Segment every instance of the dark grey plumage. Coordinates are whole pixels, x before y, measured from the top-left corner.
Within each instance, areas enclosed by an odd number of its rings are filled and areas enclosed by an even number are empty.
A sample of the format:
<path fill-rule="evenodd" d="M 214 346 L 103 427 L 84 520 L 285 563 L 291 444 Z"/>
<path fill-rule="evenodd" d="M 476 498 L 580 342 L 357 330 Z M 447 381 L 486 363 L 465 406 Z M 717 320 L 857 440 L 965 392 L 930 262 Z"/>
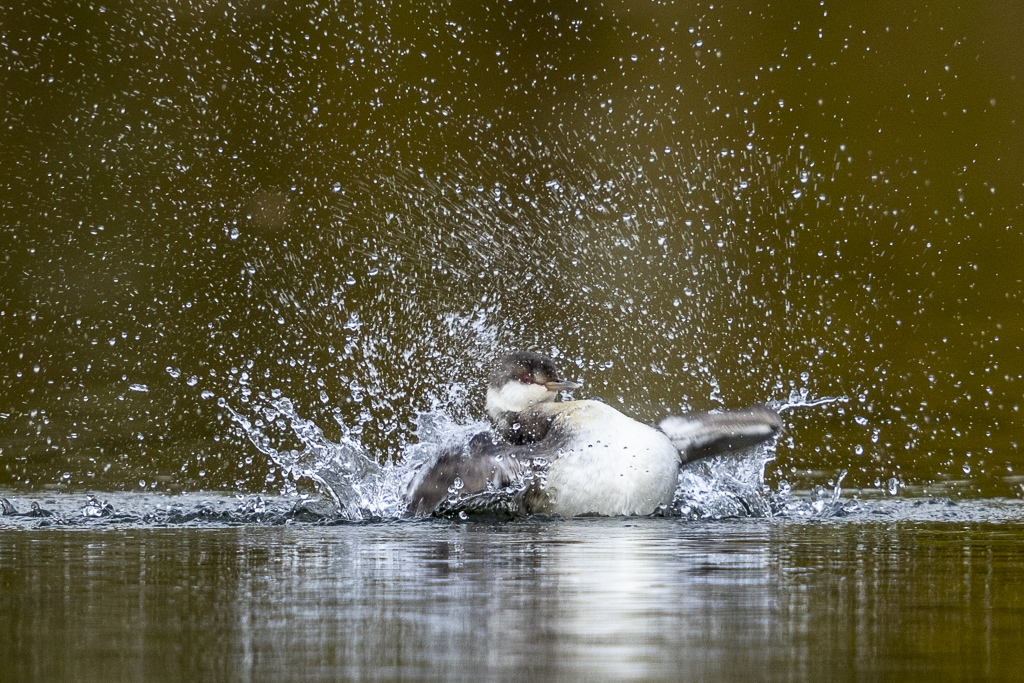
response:
<path fill-rule="evenodd" d="M 657 426 L 665 433 L 680 452 L 684 464 L 699 459 L 727 452 L 743 450 L 768 440 L 781 432 L 783 424 L 777 412 L 763 405 L 755 405 L 745 409 L 715 413 L 700 412 L 666 418 Z"/>
<path fill-rule="evenodd" d="M 538 466 L 543 464 L 534 462 L 539 450 L 536 444 L 513 444 L 501 441 L 493 434 L 484 432 L 476 434 L 464 447 L 454 447 L 442 451 L 437 460 L 412 483 L 408 512 L 415 515 L 430 515 L 455 491 L 456 480 L 461 484 L 456 491 L 461 495 L 517 487 L 522 489 L 516 493 L 524 494 Z M 525 504 L 520 495 L 517 507 L 524 508 Z"/>

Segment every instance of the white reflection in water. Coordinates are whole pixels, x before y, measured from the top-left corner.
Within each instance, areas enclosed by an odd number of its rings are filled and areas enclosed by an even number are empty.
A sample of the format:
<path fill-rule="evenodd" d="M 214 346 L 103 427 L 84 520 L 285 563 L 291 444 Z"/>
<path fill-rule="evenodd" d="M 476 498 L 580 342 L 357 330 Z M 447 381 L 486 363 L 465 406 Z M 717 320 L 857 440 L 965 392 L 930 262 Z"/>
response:
<path fill-rule="evenodd" d="M 745 582 L 764 583 L 767 563 L 763 549 L 755 554 L 701 553 L 694 558 L 692 549 L 673 549 L 673 544 L 645 535 L 634 535 L 624 528 L 611 544 L 591 538 L 590 542 L 561 544 L 550 561 L 561 578 L 554 629 L 574 645 L 572 671 L 585 677 L 615 680 L 638 680 L 670 674 L 669 644 L 680 640 L 698 643 L 709 636 L 709 620 L 731 613 L 737 606 L 727 587 L 739 576 L 754 572 Z M 751 615 L 768 607 L 766 601 L 761 606 L 744 605 Z"/>
<path fill-rule="evenodd" d="M 678 646 L 726 637 L 743 640 L 763 639 L 769 633 L 773 601 L 768 593 L 749 588 L 769 584 L 768 528 L 692 529 L 685 539 L 674 538 L 677 527 L 665 520 L 646 520 L 638 525 L 619 520 L 584 520 L 579 522 L 501 527 L 444 528 L 403 525 L 331 540 L 317 551 L 309 538 L 290 551 L 276 574 L 290 584 L 275 587 L 298 599 L 291 624 L 313 630 L 299 636 L 313 646 L 308 656 L 320 648 L 341 648 L 341 660 L 359 665 L 351 673 L 361 678 L 381 677 L 381 662 L 402 661 L 404 667 L 440 667 L 450 677 L 461 680 L 511 671 L 541 670 L 580 679 L 638 680 L 668 676 L 681 664 Z M 717 661 L 721 654 L 713 651 L 706 660 Z M 739 530 L 739 543 L 729 539 Z"/>

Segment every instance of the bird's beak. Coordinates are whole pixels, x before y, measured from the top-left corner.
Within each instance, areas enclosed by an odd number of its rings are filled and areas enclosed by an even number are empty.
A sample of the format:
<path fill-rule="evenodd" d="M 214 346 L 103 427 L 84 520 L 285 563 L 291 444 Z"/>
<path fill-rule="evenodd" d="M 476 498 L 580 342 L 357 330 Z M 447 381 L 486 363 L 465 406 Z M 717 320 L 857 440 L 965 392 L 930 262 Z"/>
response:
<path fill-rule="evenodd" d="M 581 385 L 571 381 L 565 380 L 559 381 L 549 381 L 544 384 L 548 391 L 571 391 L 580 388 Z"/>

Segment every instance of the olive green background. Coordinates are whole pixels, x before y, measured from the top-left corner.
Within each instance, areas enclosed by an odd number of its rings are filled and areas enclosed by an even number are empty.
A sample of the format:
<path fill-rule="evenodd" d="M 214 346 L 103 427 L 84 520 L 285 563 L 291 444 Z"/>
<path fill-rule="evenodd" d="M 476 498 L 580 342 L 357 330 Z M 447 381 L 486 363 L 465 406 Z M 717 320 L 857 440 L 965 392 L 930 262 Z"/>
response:
<path fill-rule="evenodd" d="M 260 393 L 278 390 L 333 437 L 356 435 L 379 459 L 400 456 L 417 411 L 437 406 L 462 419 L 478 415 L 486 364 L 494 354 L 517 346 L 552 352 L 585 389 L 640 418 L 791 397 L 846 397 L 847 401 L 786 413 L 788 428 L 768 477 L 801 485 L 824 483 L 846 468 L 846 484 L 873 489 L 894 477 L 907 486 L 970 494 L 1021 495 L 1022 286 L 1020 213 L 1024 198 L 1022 5 L 1018 3 L 501 2 L 31 3 L 0 10 L 0 487 L 278 490 L 281 476 L 231 424 L 219 400 L 246 414 Z M 281 424 L 265 432 L 283 446 L 297 442 Z"/>

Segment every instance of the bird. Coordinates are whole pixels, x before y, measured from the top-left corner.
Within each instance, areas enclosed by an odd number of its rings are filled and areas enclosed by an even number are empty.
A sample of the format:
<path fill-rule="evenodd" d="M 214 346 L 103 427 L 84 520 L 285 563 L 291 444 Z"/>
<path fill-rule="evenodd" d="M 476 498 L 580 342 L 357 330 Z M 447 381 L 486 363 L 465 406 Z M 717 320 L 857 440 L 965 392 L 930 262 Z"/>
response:
<path fill-rule="evenodd" d="M 485 407 L 493 429 L 476 434 L 466 443 L 443 449 L 435 460 L 422 466 L 410 482 L 406 495 L 408 516 L 445 516 L 455 510 L 475 512 L 504 512 L 565 517 L 650 515 L 668 510 L 676 492 L 680 468 L 704 457 L 743 450 L 774 438 L 783 428 L 778 412 L 763 404 L 726 412 L 699 412 L 664 418 L 656 427 L 634 420 L 606 403 L 594 399 L 559 401 L 561 394 L 582 388 L 575 382 L 563 379 L 551 357 L 529 351 L 518 351 L 502 358 L 489 376 Z"/>

